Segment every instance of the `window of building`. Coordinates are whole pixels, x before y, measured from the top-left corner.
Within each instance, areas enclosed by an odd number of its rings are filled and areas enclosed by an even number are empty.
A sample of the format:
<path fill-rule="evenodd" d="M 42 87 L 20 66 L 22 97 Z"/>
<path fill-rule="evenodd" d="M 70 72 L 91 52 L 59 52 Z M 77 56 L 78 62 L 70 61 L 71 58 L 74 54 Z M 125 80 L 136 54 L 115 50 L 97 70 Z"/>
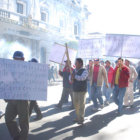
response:
<path fill-rule="evenodd" d="M 23 12 L 24 9 L 24 5 L 21 3 L 17 3 L 17 13 L 23 14 L 24 10 Z"/>
<path fill-rule="evenodd" d="M 74 35 L 78 35 L 78 24 L 74 24 Z"/>
<path fill-rule="evenodd" d="M 41 12 L 41 20 L 45 22 L 49 20 L 49 13 L 47 12 Z"/>
<path fill-rule="evenodd" d="M 41 20 L 46 22 L 46 13 L 42 12 L 41 13 Z"/>

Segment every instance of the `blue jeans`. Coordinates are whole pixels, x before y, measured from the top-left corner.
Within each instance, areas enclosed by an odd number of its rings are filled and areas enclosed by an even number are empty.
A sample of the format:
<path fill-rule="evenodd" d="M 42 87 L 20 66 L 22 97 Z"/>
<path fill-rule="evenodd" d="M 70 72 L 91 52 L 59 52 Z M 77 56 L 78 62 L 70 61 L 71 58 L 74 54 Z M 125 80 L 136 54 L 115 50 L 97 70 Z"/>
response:
<path fill-rule="evenodd" d="M 89 101 L 91 101 L 91 88 L 90 81 L 87 81 L 87 89 L 89 97 Z"/>
<path fill-rule="evenodd" d="M 103 104 L 103 100 L 102 95 L 101 86 L 97 86 L 97 83 L 93 83 L 91 87 L 91 98 L 94 104 L 94 107 L 97 108 L 98 108 L 98 105 L 97 98 L 102 106 Z"/>
<path fill-rule="evenodd" d="M 115 85 L 113 92 L 113 97 L 114 101 L 118 106 L 118 111 L 121 112 L 122 111 L 123 103 L 123 99 L 126 91 L 126 87 L 122 88 L 119 88 L 118 85 Z"/>
<path fill-rule="evenodd" d="M 110 102 L 110 98 L 112 91 L 111 84 L 109 82 L 108 86 L 109 85 L 108 89 L 104 83 L 103 89 L 103 93 L 106 99 L 106 101 Z"/>

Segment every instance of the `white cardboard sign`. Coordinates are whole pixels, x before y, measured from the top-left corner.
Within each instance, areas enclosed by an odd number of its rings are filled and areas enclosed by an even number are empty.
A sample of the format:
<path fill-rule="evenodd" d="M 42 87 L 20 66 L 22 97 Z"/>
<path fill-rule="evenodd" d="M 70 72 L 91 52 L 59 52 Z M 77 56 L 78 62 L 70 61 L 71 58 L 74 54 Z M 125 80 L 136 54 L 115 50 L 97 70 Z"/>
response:
<path fill-rule="evenodd" d="M 58 44 L 57 45 L 56 43 L 52 46 L 51 51 L 49 58 L 49 61 L 56 62 L 54 63 L 62 64 L 60 63 L 64 64 L 64 62 L 62 62 L 63 58 L 64 57 L 64 60 L 67 60 L 67 58 L 65 54 L 65 58 L 64 55 L 66 51 L 66 47 L 62 45 Z M 72 63 L 72 65 L 75 61 L 76 56 L 77 52 L 76 50 L 69 48 L 68 47 L 69 57 Z"/>
<path fill-rule="evenodd" d="M 48 65 L 29 62 L 19 61 L 4 59 L 0 59 L 0 99 L 20 100 L 47 100 L 47 89 L 48 71 Z"/>

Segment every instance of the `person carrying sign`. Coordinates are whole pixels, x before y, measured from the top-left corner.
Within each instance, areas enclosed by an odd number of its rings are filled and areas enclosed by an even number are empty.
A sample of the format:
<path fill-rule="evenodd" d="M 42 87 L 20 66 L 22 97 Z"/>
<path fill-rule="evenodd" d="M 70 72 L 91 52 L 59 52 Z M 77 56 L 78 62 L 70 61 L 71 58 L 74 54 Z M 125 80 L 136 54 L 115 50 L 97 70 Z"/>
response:
<path fill-rule="evenodd" d="M 70 77 L 70 80 L 73 84 L 73 98 L 74 104 L 76 115 L 77 116 L 75 120 L 73 121 L 76 122 L 79 124 L 83 124 L 84 120 L 85 111 L 86 95 L 87 89 L 87 85 L 88 71 L 84 68 L 83 67 L 83 60 L 81 58 L 77 58 L 76 61 L 76 69 L 75 69 Z"/>
<path fill-rule="evenodd" d="M 5 119 L 6 125 L 12 138 L 14 139 L 12 140 L 27 140 L 29 128 L 29 101 L 25 100 L 7 100 L 8 102 L 6 109 L 5 115 Z M 13 56 L 13 59 L 16 60 L 20 61 L 24 61 L 24 54 L 20 51 L 16 51 Z M 16 123 L 16 118 L 17 114 L 19 118 L 19 123 L 20 129 L 19 129 L 17 121 Z"/>
<path fill-rule="evenodd" d="M 72 84 L 69 82 L 70 70 L 69 66 L 68 61 L 65 61 L 65 66 L 63 70 L 64 71 L 59 71 L 60 76 L 63 77 L 63 90 L 61 98 L 58 104 L 54 106 L 57 108 L 61 109 L 63 104 L 65 103 L 65 99 L 70 95 L 71 96 L 72 104 L 71 108 L 73 108 L 73 104 L 72 91 Z M 71 69 L 72 70 L 73 70 L 72 66 Z"/>
<path fill-rule="evenodd" d="M 37 103 L 37 101 L 30 101 L 29 115 L 31 116 L 33 108 L 34 110 L 35 111 L 37 115 L 36 118 L 34 118 L 35 121 L 39 120 L 43 118 L 43 116 L 39 107 Z M 28 62 L 31 62 L 38 63 L 38 60 L 34 58 L 32 58 L 31 61 Z"/>

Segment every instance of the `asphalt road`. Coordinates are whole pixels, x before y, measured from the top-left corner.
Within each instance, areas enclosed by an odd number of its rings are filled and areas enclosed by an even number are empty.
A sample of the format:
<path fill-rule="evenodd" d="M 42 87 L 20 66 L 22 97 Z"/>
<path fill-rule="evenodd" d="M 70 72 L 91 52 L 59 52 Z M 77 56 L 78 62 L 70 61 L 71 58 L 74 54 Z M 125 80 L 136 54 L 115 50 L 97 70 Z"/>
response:
<path fill-rule="evenodd" d="M 49 86 L 48 91 L 48 101 L 43 102 L 39 102 L 43 115 L 43 119 L 39 121 L 33 121 L 34 116 L 35 118 L 35 114 L 34 112 L 30 120 L 30 125 L 29 140 L 133 140 L 140 140 L 139 130 L 140 126 L 140 120 L 139 122 L 140 114 L 140 96 L 139 94 L 135 94 L 135 99 L 134 108 L 126 108 L 123 110 L 123 114 L 122 116 L 118 116 L 117 112 L 117 106 L 113 103 L 96 112 L 92 112 L 92 103 L 88 104 L 86 104 L 85 123 L 82 127 L 77 124 L 72 123 L 74 118 L 75 118 L 75 114 L 74 110 L 70 110 L 69 107 L 70 107 L 70 103 L 63 106 L 62 110 L 59 110 L 53 107 L 59 101 L 61 94 L 62 90 L 62 86 L 60 84 L 53 86 Z M 0 120 L 0 140 L 11 140 L 8 131 L 4 122 L 4 118 L 3 118 L 1 119 Z M 4 110 L 6 105 L 1 99 L 0 104 L 0 110 L 4 112 Z"/>

